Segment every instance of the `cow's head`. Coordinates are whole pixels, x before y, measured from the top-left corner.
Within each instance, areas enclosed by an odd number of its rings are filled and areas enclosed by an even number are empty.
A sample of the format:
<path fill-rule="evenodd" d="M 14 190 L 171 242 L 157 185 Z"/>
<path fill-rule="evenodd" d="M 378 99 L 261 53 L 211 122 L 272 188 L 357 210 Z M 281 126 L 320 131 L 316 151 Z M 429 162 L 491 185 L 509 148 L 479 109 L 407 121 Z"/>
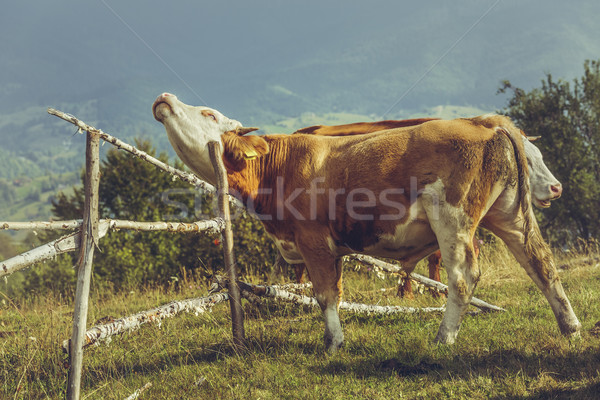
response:
<path fill-rule="evenodd" d="M 241 159 L 245 156 L 251 158 L 254 154 L 247 148 L 250 146 L 241 146 L 245 142 L 255 145 L 257 141 L 243 135 L 258 128 L 246 128 L 238 121 L 228 118 L 216 110 L 207 107 L 191 106 L 179 101 L 176 96 L 168 93 L 162 93 L 155 101 L 152 108 L 155 119 L 164 125 L 170 142 L 180 159 L 195 173 L 200 177 L 210 182 L 215 183 L 214 169 L 210 161 L 207 144 L 211 141 L 223 142 L 225 146 L 225 154 L 229 154 L 227 147 L 227 143 L 235 142 L 236 148 L 240 148 L 247 153 L 240 155 Z M 224 137 L 233 136 L 239 139 L 224 141 Z M 261 152 L 257 150 L 256 155 L 265 153 L 264 145 Z"/>
<path fill-rule="evenodd" d="M 550 206 L 550 201 L 557 199 L 562 195 L 562 185 L 553 175 L 544 163 L 542 155 L 539 149 L 534 145 L 531 142 L 537 139 L 523 135 L 523 139 L 526 157 L 527 158 L 532 199 L 533 204 L 540 208 L 546 208 Z"/>

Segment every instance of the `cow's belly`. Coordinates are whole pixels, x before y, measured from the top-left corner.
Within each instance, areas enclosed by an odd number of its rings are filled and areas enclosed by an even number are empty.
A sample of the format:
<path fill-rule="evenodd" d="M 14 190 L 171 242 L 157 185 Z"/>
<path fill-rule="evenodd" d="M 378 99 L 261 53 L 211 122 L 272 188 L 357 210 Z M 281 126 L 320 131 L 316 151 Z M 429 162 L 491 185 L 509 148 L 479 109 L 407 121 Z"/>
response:
<path fill-rule="evenodd" d="M 438 248 L 437 240 L 435 235 L 431 229 L 429 223 L 424 219 L 416 219 L 403 224 L 397 225 L 394 233 L 379 235 L 377 243 L 364 249 L 364 253 L 369 255 L 390 258 L 406 262 L 416 262 L 433 252 Z"/>
<path fill-rule="evenodd" d="M 416 262 L 438 249 L 437 239 L 431 228 L 425 212 L 418 200 L 408 209 L 409 215 L 408 220 L 403 223 L 398 223 L 392 231 L 380 233 L 374 240 L 366 239 L 374 244 L 358 251 L 344 245 L 336 245 L 331 237 L 327 238 L 330 249 L 337 256 L 342 256 L 356 252 L 368 255 L 391 258 L 407 263 Z M 305 262 L 294 241 L 280 239 L 271 235 L 280 253 L 289 264 L 297 264 Z M 386 226 L 389 230 L 389 225 L 387 221 Z"/>

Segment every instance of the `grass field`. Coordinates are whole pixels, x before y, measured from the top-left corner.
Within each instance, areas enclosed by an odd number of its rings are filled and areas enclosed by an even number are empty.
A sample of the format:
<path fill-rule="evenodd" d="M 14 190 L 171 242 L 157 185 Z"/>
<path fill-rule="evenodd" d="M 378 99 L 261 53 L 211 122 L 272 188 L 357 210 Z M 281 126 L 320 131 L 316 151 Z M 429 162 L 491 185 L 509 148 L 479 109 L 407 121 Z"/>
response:
<path fill-rule="evenodd" d="M 333 356 L 325 354 L 322 341 L 323 323 L 319 310 L 265 300 L 259 307 L 245 302 L 247 349 L 235 351 L 232 347 L 227 305 L 222 304 L 201 316 L 183 315 L 114 338 L 111 343 L 85 349 L 82 399 L 123 399 L 150 381 L 152 387 L 142 394 L 141 399 L 337 399 L 448 398 L 471 399 L 504 398 L 597 398 L 600 394 L 600 340 L 592 330 L 600 318 L 600 266 L 597 259 L 577 255 L 558 260 L 558 264 L 568 264 L 560 273 L 566 291 L 583 326 L 581 338 L 569 340 L 562 337 L 546 300 L 503 248 L 495 249 L 484 247 L 480 259 L 483 275 L 475 296 L 508 309 L 504 312 L 466 316 L 456 345 L 437 345 L 432 342 L 441 319 L 441 314 L 381 316 L 340 313 L 346 337 L 345 347 Z M 0 298 L 0 399 L 64 398 L 67 376 L 61 342 L 71 335 L 72 299 L 58 296 L 12 299 Z M 93 291 L 88 323 L 108 316 L 116 318 L 155 307 L 173 300 L 206 295 L 205 284 L 188 280 L 171 289 L 144 288 L 118 293 Z M 396 278 L 381 279 L 363 267 L 359 271 L 348 265 L 344 275 L 346 300 L 367 303 L 419 306 L 444 304 L 427 293 L 420 294 L 413 300 L 399 299 L 395 294 Z M 253 276 L 244 276 L 244 280 L 253 281 Z"/>

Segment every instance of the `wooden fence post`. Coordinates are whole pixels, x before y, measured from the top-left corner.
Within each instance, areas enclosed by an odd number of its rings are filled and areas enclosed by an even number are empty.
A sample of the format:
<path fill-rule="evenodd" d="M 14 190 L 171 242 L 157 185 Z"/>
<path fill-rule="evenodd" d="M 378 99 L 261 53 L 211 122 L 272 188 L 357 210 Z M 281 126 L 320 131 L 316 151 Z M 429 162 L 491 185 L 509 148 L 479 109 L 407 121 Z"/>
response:
<path fill-rule="evenodd" d="M 224 261 L 229 281 L 229 285 L 228 290 L 229 294 L 232 323 L 233 340 L 235 346 L 243 346 L 245 338 L 244 329 L 244 319 L 243 310 L 241 304 L 241 296 L 239 287 L 237 284 L 237 274 L 234 255 L 233 234 L 231 225 L 230 206 L 229 207 L 227 173 L 221 157 L 221 144 L 218 142 L 209 142 L 208 144 L 211 161 L 214 167 L 217 179 L 218 201 L 220 216 L 225 222 L 225 227 L 222 234 L 223 238 Z"/>
<path fill-rule="evenodd" d="M 85 338 L 93 256 L 95 247 L 98 242 L 99 213 L 98 209 L 99 187 L 99 136 L 87 131 L 86 150 L 86 168 L 84 213 L 80 236 L 81 240 L 79 256 L 77 265 L 78 275 L 73 320 L 73 328 L 70 347 L 70 366 L 67 391 L 67 399 L 79 399 L 83 356 L 83 346 Z"/>

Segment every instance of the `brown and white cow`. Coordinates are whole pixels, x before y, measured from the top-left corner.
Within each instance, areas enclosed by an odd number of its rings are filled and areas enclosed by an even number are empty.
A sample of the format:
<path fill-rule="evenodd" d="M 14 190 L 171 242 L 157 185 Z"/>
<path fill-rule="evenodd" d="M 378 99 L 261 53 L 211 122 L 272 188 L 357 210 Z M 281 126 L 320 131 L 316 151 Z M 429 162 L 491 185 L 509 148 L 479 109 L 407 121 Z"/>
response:
<path fill-rule="evenodd" d="M 380 131 L 418 125 L 430 121 L 439 119 L 437 118 L 419 118 L 417 119 L 393 120 L 388 120 L 372 122 L 358 122 L 340 125 L 318 125 L 302 128 L 294 132 L 294 134 L 311 134 L 327 136 L 345 136 L 358 135 Z M 438 250 L 428 257 L 429 278 L 440 282 L 441 256 L 441 252 Z M 413 298 L 411 278 L 409 277 L 401 280 L 398 290 L 399 297 Z M 305 269 L 305 264 L 294 264 L 297 283 L 303 282 L 303 276 Z M 279 254 L 275 264 L 282 270 L 287 269 L 287 264 L 282 256 Z M 475 252 L 477 258 L 479 251 L 475 236 L 473 242 Z"/>
<path fill-rule="evenodd" d="M 208 141 L 221 141 L 230 186 L 260 219 L 289 263 L 305 263 L 312 281 L 315 295 L 325 317 L 325 345 L 333 352 L 344 342 L 337 308 L 342 292 L 342 271 L 340 257 L 355 252 L 398 259 L 409 272 L 422 259 L 440 247 L 447 271 L 449 291 L 446 310 L 436 337 L 436 342 L 454 343 L 480 274 L 472 243 L 476 227 L 481 223 L 505 241 L 513 254 L 547 298 L 563 335 L 578 334 L 580 324 L 561 285 L 549 247 L 543 240 L 531 208 L 531 201 L 544 206 L 557 196 L 558 182 L 544 165 L 539 152 L 505 116 L 491 116 L 445 121 L 431 121 L 415 126 L 356 136 L 285 135 L 243 136 L 251 129 L 213 109 L 186 105 L 172 95 L 164 93 L 153 103 L 153 114 L 165 127 L 170 141 L 182 161 L 200 177 L 212 183 L 216 181 L 207 148 Z M 532 173 L 528 174 L 528 162 L 532 164 Z"/>
<path fill-rule="evenodd" d="M 398 128 L 419 125 L 425 122 L 440 119 L 438 118 L 419 118 L 417 119 L 393 120 L 388 120 L 372 122 L 358 122 L 340 125 L 318 125 L 302 128 L 293 133 L 310 134 L 328 136 L 346 136 L 357 135 Z M 441 256 L 441 251 L 437 250 L 428 257 L 429 278 L 440 282 Z M 412 287 L 410 278 L 402 279 L 398 292 L 401 297 L 407 297 L 412 298 Z M 302 283 L 305 268 L 304 264 L 294 264 L 297 281 Z M 479 246 L 474 236 L 473 241 L 474 252 L 477 258 L 479 254 Z M 551 187 L 559 198 L 562 191 L 561 185 Z M 285 261 L 279 254 L 277 261 L 281 268 L 286 268 Z M 539 203 L 534 203 L 539 207 L 547 207 L 549 203 L 543 205 Z M 537 138 L 528 138 L 528 140 L 533 141 L 537 139 Z M 532 173 L 530 165 L 529 172 Z"/>

